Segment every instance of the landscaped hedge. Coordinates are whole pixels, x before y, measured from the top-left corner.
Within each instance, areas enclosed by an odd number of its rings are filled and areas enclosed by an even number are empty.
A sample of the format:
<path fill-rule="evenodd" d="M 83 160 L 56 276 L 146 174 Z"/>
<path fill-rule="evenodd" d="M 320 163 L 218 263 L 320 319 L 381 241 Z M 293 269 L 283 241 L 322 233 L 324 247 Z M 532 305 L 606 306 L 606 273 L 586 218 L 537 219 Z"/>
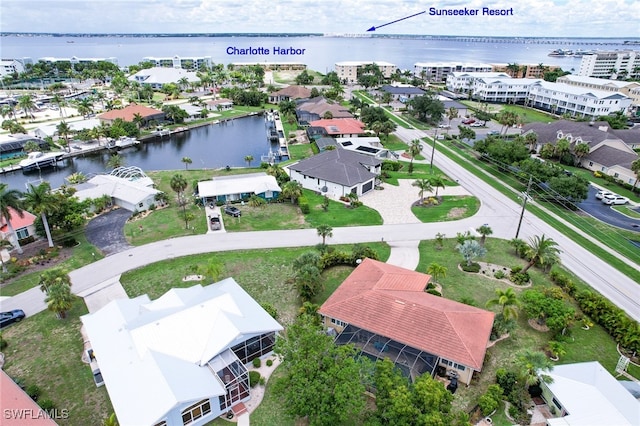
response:
<path fill-rule="evenodd" d="M 310 212 L 310 208 L 309 203 L 307 198 L 303 196 L 302 196 L 298 198 L 298 204 L 302 213 L 304 214 L 308 214 Z"/>
<path fill-rule="evenodd" d="M 553 271 L 550 275 L 551 280 L 561 288 L 569 295 L 575 298 L 581 311 L 593 319 L 593 321 L 600 325 L 624 348 L 632 352 L 636 353 L 640 352 L 640 324 L 632 319 L 621 309 L 614 305 L 608 300 L 599 294 L 586 290 L 576 292 L 576 286 L 569 277 L 557 272 Z"/>

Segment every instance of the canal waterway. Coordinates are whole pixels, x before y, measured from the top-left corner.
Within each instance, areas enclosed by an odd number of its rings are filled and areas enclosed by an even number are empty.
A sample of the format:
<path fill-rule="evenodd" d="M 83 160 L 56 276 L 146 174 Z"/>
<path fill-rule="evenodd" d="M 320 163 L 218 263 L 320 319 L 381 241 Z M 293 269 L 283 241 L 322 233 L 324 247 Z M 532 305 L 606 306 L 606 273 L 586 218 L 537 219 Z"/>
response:
<path fill-rule="evenodd" d="M 188 131 L 150 140 L 135 146 L 118 151 L 124 158 L 125 166 L 139 166 L 143 171 L 160 170 L 184 170 L 185 165 L 181 160 L 185 157 L 191 158 L 192 162 L 188 168 L 207 169 L 216 169 L 226 167 L 245 167 L 249 164 L 243 160 L 248 155 L 253 156 L 252 167 L 260 164 L 261 156 L 269 154 L 271 143 L 267 140 L 265 118 L 261 115 L 235 119 L 195 128 Z M 41 180 L 49 182 L 53 189 L 65 184 L 65 178 L 74 173 L 81 172 L 87 176 L 108 172 L 106 164 L 109 158 L 115 151 L 106 151 L 69 158 L 58 163 L 58 167 L 25 173 L 21 171 L 0 174 L 0 182 L 8 184 L 10 188 L 25 191 L 27 183 L 37 184 Z"/>

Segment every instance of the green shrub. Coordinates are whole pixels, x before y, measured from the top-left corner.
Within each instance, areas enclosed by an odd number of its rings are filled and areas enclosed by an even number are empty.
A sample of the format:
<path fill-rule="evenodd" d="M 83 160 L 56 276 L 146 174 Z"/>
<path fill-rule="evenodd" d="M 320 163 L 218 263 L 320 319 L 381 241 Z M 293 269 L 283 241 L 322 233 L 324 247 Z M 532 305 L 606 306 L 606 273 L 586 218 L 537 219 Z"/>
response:
<path fill-rule="evenodd" d="M 302 213 L 304 214 L 308 214 L 310 212 L 310 208 L 309 203 L 306 197 L 302 196 L 303 197 L 298 198 L 298 204 Z"/>
<path fill-rule="evenodd" d="M 481 268 L 480 264 L 474 262 L 470 265 L 468 265 L 465 263 L 461 264 L 461 269 L 466 272 L 478 273 L 479 272 Z"/>
<path fill-rule="evenodd" d="M 503 270 L 499 270 L 494 273 L 494 277 L 497 279 L 501 279 L 505 278 L 506 275 Z"/>
<path fill-rule="evenodd" d="M 396 161 L 384 160 L 386 161 L 383 161 L 381 169 L 383 170 L 396 171 L 400 170 L 402 168 L 402 164 L 400 162 Z"/>
<path fill-rule="evenodd" d="M 265 386 L 266 382 L 266 378 L 264 377 L 260 377 L 259 382 L 259 383 L 261 386 Z"/>
<path fill-rule="evenodd" d="M 530 281 L 530 277 L 528 273 L 529 272 L 522 273 L 524 272 L 519 272 L 523 269 L 519 268 L 516 273 L 514 270 L 517 268 L 513 268 L 510 275 L 510 279 L 514 284 L 524 286 L 522 285 L 527 285 Z"/>
<path fill-rule="evenodd" d="M 259 384 L 261 377 L 260 373 L 256 371 L 250 371 L 249 374 L 250 387 L 254 387 L 258 384 Z"/>
<path fill-rule="evenodd" d="M 442 294 L 438 291 L 434 289 L 430 289 L 426 291 L 428 292 L 426 293 L 431 294 L 437 296 L 442 296 Z"/>
<path fill-rule="evenodd" d="M 490 395 L 485 394 L 480 397 L 478 404 L 484 417 L 487 416 L 491 413 L 498 408 L 498 401 L 494 400 Z"/>
<path fill-rule="evenodd" d="M 7 341 L 3 338 L 1 332 L 0 335 L 0 351 L 4 350 L 8 345 Z"/>
<path fill-rule="evenodd" d="M 271 359 L 267 359 L 266 362 L 266 366 L 271 367 L 273 364 L 273 360 Z"/>
<path fill-rule="evenodd" d="M 277 310 L 272 304 L 266 302 L 262 303 L 261 302 L 261 307 L 272 317 L 277 320 L 278 318 L 278 314 Z"/>
<path fill-rule="evenodd" d="M 39 387 L 36 385 L 30 385 L 26 387 L 25 392 L 35 401 L 37 401 L 38 397 L 41 395 L 41 391 Z"/>
<path fill-rule="evenodd" d="M 55 404 L 52 400 L 48 399 L 44 399 L 40 401 L 39 400 L 38 404 L 42 409 L 48 412 L 56 409 L 56 405 Z"/>
<path fill-rule="evenodd" d="M 256 368 L 260 368 L 261 366 L 261 359 L 259 358 L 254 358 L 252 362 L 254 367 Z"/>

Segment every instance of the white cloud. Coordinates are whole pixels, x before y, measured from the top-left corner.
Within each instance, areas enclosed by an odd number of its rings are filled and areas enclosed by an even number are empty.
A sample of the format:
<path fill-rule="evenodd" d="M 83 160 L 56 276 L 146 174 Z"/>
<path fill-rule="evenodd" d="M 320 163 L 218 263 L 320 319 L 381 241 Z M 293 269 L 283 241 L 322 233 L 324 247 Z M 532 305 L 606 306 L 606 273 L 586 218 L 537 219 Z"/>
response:
<path fill-rule="evenodd" d="M 554 0 L 467 0 L 445 0 L 439 3 L 429 1 L 355 0 L 247 0 L 243 1 L 217 0 L 56 0 L 43 1 L 3 0 L 0 4 L 0 28 L 6 32 L 129 33 L 214 33 L 225 32 L 246 33 L 310 32 L 323 33 L 360 33 L 372 26 L 378 26 L 434 7 L 439 8 L 513 8 L 513 16 L 431 16 L 423 14 L 378 29 L 379 33 L 392 34 L 475 35 L 492 36 L 603 37 L 640 37 L 640 26 L 637 19 L 640 0 Z"/>

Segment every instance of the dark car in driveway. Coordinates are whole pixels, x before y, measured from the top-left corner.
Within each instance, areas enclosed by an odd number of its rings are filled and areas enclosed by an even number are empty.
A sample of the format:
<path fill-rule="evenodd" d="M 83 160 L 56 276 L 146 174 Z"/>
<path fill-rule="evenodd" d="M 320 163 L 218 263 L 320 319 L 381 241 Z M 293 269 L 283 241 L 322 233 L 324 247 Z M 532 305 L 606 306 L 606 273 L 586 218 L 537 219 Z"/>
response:
<path fill-rule="evenodd" d="M 0 313 L 0 329 L 5 327 L 16 322 L 19 322 L 26 317 L 24 311 L 20 309 Z"/>
<path fill-rule="evenodd" d="M 233 206 L 225 206 L 224 209 L 225 214 L 231 215 L 231 216 L 235 217 L 239 217 L 241 216 L 241 212 L 237 207 Z"/>

